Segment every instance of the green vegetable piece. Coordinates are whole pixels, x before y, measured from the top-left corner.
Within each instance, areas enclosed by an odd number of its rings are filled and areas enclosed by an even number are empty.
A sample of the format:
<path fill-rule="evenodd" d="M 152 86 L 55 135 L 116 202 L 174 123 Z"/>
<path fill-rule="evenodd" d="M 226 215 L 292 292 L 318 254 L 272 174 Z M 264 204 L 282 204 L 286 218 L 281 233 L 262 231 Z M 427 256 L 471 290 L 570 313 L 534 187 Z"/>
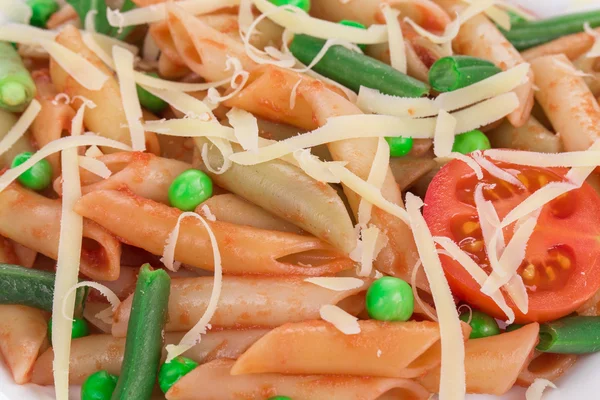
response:
<path fill-rule="evenodd" d="M 339 23 L 343 25 L 348 26 L 354 27 L 367 30 L 366 29 L 368 28 L 366 26 L 359 22 L 350 20 L 341 20 Z M 357 44 L 360 49 L 364 52 L 366 49 L 366 45 L 364 44 Z"/>
<path fill-rule="evenodd" d="M 374 282 L 367 291 L 366 298 L 366 307 L 370 317 L 377 320 L 386 321 L 407 321 L 412 316 L 414 309 L 414 298 L 411 286 L 403 280 L 393 277 L 382 277 Z"/>
<path fill-rule="evenodd" d="M 127 333 L 125 349 L 121 371 L 116 388 L 112 396 L 112 400 L 143 400 L 150 399 L 157 377 L 163 344 L 163 332 L 166 319 L 170 288 L 170 276 L 163 270 L 152 270 L 149 264 L 144 264 L 140 270 L 133 299 Z"/>
<path fill-rule="evenodd" d="M 483 150 L 490 149 L 491 145 L 486 135 L 482 132 L 478 130 L 474 130 L 467 132 L 463 133 L 456 136 L 453 146 L 452 151 L 464 154 L 468 154 L 474 151 L 479 150 Z"/>
<path fill-rule="evenodd" d="M 50 164 L 47 160 L 43 159 L 38 162 L 21 174 L 18 178 L 19 182 L 24 186 L 33 190 L 39 191 L 45 189 L 50 185 L 52 178 L 52 168 Z M 25 152 L 15 156 L 11 165 L 11 168 L 15 168 L 30 159 L 33 153 L 29 152 Z"/>
<path fill-rule="evenodd" d="M 509 15 L 511 26 L 511 28 L 515 27 L 520 24 L 525 23 L 529 21 L 523 17 L 515 12 L 510 10 L 506 10 L 505 12 Z"/>
<path fill-rule="evenodd" d="M 81 400 L 110 400 L 116 386 L 118 378 L 117 376 L 110 374 L 106 370 L 101 370 L 90 375 L 84 382 L 81 388 Z"/>
<path fill-rule="evenodd" d="M 0 52 L 1 56 L 0 69 L 0 107 L 12 112 L 22 112 L 29 104 L 36 93 L 36 88 L 29 72 L 23 63 L 16 49 L 9 42 L 0 42 Z"/>
<path fill-rule="evenodd" d="M 117 27 L 112 27 L 109 23 L 107 17 L 107 6 L 105 0 L 66 0 L 76 11 L 82 24 L 85 24 L 85 20 L 86 16 L 89 11 L 97 11 L 94 17 L 94 26 L 97 32 L 122 40 L 126 38 L 135 26 L 130 26 L 120 29 Z M 128 11 L 136 7 L 132 0 L 125 0 L 120 10 L 122 12 Z"/>
<path fill-rule="evenodd" d="M 185 375 L 190 372 L 198 366 L 198 363 L 191 359 L 179 356 L 169 362 L 162 365 L 159 372 L 158 379 L 161 390 L 166 394 L 169 389 L 181 378 Z"/>
<path fill-rule="evenodd" d="M 272 397 L 271 397 L 267 400 L 293 400 L 290 397 L 286 396 L 274 396 Z"/>
<path fill-rule="evenodd" d="M 502 72 L 502 70 L 493 63 L 486 60 L 468 56 L 449 56 L 438 59 L 431 67 L 429 73 L 429 82 L 434 90 L 441 92 L 448 92 L 463 88 Z"/>
<path fill-rule="evenodd" d="M 468 322 L 470 315 L 472 320 L 468 323 L 472 328 L 469 339 L 475 339 L 482 338 L 495 335 L 500 334 L 500 330 L 498 325 L 495 319 L 484 313 L 478 311 L 474 311 L 471 313 L 467 312 L 460 315 L 460 319 L 465 322 Z"/>
<path fill-rule="evenodd" d="M 525 325 L 521 324 L 512 324 L 507 326 L 505 331 L 508 332 L 512 332 L 517 330 L 523 327 Z"/>
<path fill-rule="evenodd" d="M 297 7 L 303 10 L 308 13 L 309 12 L 311 7 L 311 3 L 310 0 L 268 0 L 272 3 L 277 6 L 282 6 L 289 5 Z"/>
<path fill-rule="evenodd" d="M 192 211 L 200 204 L 212 196 L 213 186 L 211 178 L 202 171 L 194 169 L 190 169 L 177 176 L 169 188 L 168 195 L 171 206 L 178 208 L 183 211 Z"/>
<path fill-rule="evenodd" d="M 55 273 L 46 271 L 31 269 L 16 265 L 4 264 L 0 263 L 0 304 L 18 304 L 36 308 L 51 312 L 53 304 Z M 75 310 L 77 316 L 81 315 L 87 292 L 86 288 L 82 287 L 77 289 L 76 293 Z"/>
<path fill-rule="evenodd" d="M 317 72 L 331 79 L 356 92 L 363 86 L 377 90 L 385 94 L 404 97 L 421 97 L 430 93 L 428 85 L 405 74 L 378 60 L 340 46 L 332 46 L 313 68 Z M 325 44 L 324 40 L 301 34 L 296 34 L 290 45 L 290 50 L 297 59 L 306 65 L 310 64 Z"/>
<path fill-rule="evenodd" d="M 151 111 L 155 113 L 162 112 L 168 105 L 168 103 L 147 91 L 147 90 L 136 84 L 136 89 L 139 100 L 142 106 Z M 147 75 L 157 78 L 159 77 L 157 73 L 148 73 Z"/>
<path fill-rule="evenodd" d="M 81 318 L 74 318 L 72 323 L 72 327 L 71 338 L 74 339 L 90 335 L 89 334 L 89 328 L 87 323 L 85 319 Z M 48 338 L 52 338 L 52 317 L 48 322 Z"/>
<path fill-rule="evenodd" d="M 45 28 L 48 20 L 52 14 L 58 11 L 60 7 L 55 0 L 27 0 L 26 3 L 31 8 L 32 12 L 32 16 L 30 20 L 30 24 L 41 28 Z"/>
<path fill-rule="evenodd" d="M 390 148 L 390 157 L 401 157 L 406 155 L 412 150 L 414 142 L 412 137 L 385 137 L 386 142 L 387 141 Z"/>
<path fill-rule="evenodd" d="M 600 351 L 600 317 L 596 316 L 571 316 L 540 325 L 540 330 L 539 334 L 540 340 L 536 349 L 543 352 L 554 353 L 577 354 L 585 354 Z"/>

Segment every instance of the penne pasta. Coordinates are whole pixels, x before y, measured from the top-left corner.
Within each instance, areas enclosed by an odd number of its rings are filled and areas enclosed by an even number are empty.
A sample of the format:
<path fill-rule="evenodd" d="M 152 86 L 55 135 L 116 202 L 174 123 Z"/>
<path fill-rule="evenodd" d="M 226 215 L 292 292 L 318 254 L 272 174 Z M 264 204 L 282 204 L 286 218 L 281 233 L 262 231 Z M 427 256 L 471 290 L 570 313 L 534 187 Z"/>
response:
<path fill-rule="evenodd" d="M 586 32 L 582 32 L 561 37 L 543 45 L 537 46 L 522 52 L 522 55 L 524 59 L 531 62 L 537 58 L 545 56 L 563 54 L 572 61 L 575 60 L 591 49 L 594 43 L 594 37 Z M 600 27 L 594 30 L 600 34 Z"/>
<path fill-rule="evenodd" d="M 209 363 L 201 365 L 180 379 L 166 394 L 167 400 L 209 400 L 218 399 L 241 400 L 260 400 L 278 395 L 284 395 L 297 400 L 353 400 L 400 399 L 423 400 L 428 399 L 429 393 L 414 381 L 403 379 L 337 376 L 317 376 L 313 375 L 293 376 L 286 376 L 274 374 L 244 375 L 234 376 L 229 374 L 234 361 L 228 360 L 216 360 Z M 198 387 L 203 387 L 202 391 L 198 392 Z M 213 382 L 219 382 L 218 386 Z"/>
<path fill-rule="evenodd" d="M 78 109 L 82 103 L 81 98 L 74 98 L 80 96 L 93 102 L 97 107 L 87 109 L 84 115 L 84 123 L 87 129 L 105 137 L 130 145 L 131 139 L 123 107 L 119 85 L 109 69 L 102 62 L 83 42 L 79 31 L 72 27 L 67 27 L 56 36 L 57 42 L 82 56 L 109 77 L 100 90 L 96 91 L 89 90 L 82 86 L 57 63 L 51 60 L 50 67 L 50 74 L 57 90 L 73 98 L 73 108 Z M 155 133 L 146 132 L 146 148 L 150 153 L 161 154 Z M 103 152 L 114 152 L 114 149 L 103 148 Z"/>
<path fill-rule="evenodd" d="M 485 338 L 467 340 L 465 347 L 466 386 L 468 393 L 482 393 L 500 395 L 504 394 L 514 385 L 520 373 L 526 366 L 537 343 L 539 326 L 536 322 L 525 326 L 515 331 Z M 429 390 L 437 394 L 439 387 L 439 370 L 435 369 L 419 381 Z"/>
<path fill-rule="evenodd" d="M 17 384 L 23 384 L 29 382 L 31 378 L 33 368 L 39 352 L 44 350 L 47 345 L 47 341 L 46 337 L 47 327 L 45 313 L 40 310 L 28 307 L 16 305 L 0 305 L 0 352 L 9 369 L 12 374 L 13 378 Z"/>
<path fill-rule="evenodd" d="M 575 68 L 583 74 L 583 78 L 593 95 L 596 97 L 600 96 L 600 57 L 594 57 L 596 58 L 589 57 L 585 54 L 573 61 Z"/>
<path fill-rule="evenodd" d="M 302 235 L 304 231 L 296 226 L 276 216 L 246 200 L 233 194 L 222 194 L 210 198 L 196 208 L 197 213 L 202 214 L 207 206 L 209 211 L 219 221 L 240 225 L 245 225 L 261 229 L 288 232 Z"/>
<path fill-rule="evenodd" d="M 0 235 L 0 263 L 2 263 L 18 265 L 20 260 L 15 251 L 14 246 L 14 242 Z"/>
<path fill-rule="evenodd" d="M 11 241 L 13 248 L 18 260 L 17 264 L 28 268 L 32 268 L 36 260 L 37 256 L 37 252 L 24 246 L 17 242 Z"/>
<path fill-rule="evenodd" d="M 523 369 L 519 375 L 517 382 L 518 385 L 528 387 L 537 379 L 545 379 L 554 382 L 560 377 L 569 369 L 574 365 L 577 359 L 577 355 L 571 354 L 563 354 L 541 353 L 537 352 L 526 368 Z"/>
<path fill-rule="evenodd" d="M 326 321 L 310 321 L 286 324 L 272 330 L 249 348 L 238 360 L 231 369 L 231 375 L 270 373 L 301 375 L 315 374 L 367 376 L 397 378 L 412 378 L 421 376 L 440 364 L 440 336 L 438 324 L 433 322 L 385 322 L 370 320 L 359 321 L 360 331 L 357 335 L 346 335 Z M 463 323 L 464 337 L 469 337 L 470 327 Z"/>
<path fill-rule="evenodd" d="M 531 63 L 539 89 L 536 93 L 536 98 L 544 110 L 556 131 L 560 133 L 560 137 L 566 151 L 587 150 L 595 140 L 600 137 L 600 106 L 582 78 L 574 74 L 575 69 L 571 70 L 572 64 L 564 55 L 539 57 Z"/>
<path fill-rule="evenodd" d="M 289 322 L 297 322 L 313 319 L 318 319 L 321 306 L 328 304 L 340 306 L 351 314 L 356 315 L 364 309 L 364 297 L 369 281 L 365 279 L 365 285 L 354 289 L 339 291 L 330 290 L 305 281 L 303 277 L 243 277 L 223 276 L 219 306 L 211 321 L 212 328 L 231 328 L 274 327 Z M 169 317 L 165 328 L 167 332 L 189 330 L 203 314 L 208 304 L 213 281 L 213 277 L 200 277 L 196 278 L 172 279 L 168 313 Z M 113 319 L 112 334 L 118 337 L 125 336 L 131 308 L 132 295 L 118 307 Z"/>
<path fill-rule="evenodd" d="M 17 184 L 12 184 L 0 193 L 0 234 L 46 256 L 56 260 L 58 255 L 58 248 L 61 213 L 61 200 L 52 200 L 25 189 Z M 118 278 L 120 269 L 121 244 L 118 240 L 104 229 L 92 221 L 84 220 L 83 231 L 83 241 L 81 257 L 81 273 L 93 279 L 104 280 L 114 280 Z"/>
<path fill-rule="evenodd" d="M 0 168 L 5 168 L 10 167 L 12 161 L 17 154 L 27 151 L 33 151 L 33 147 L 29 140 L 29 134 L 27 133 L 22 136 L 8 150 L 0 154 Z M 14 125 L 17 122 L 18 118 L 11 113 L 0 108 L 0 142 Z"/>
<path fill-rule="evenodd" d="M 170 63 L 172 67 L 169 69 L 175 70 L 177 69 L 191 71 L 186 65 L 182 57 L 179 53 L 169 29 L 168 21 L 157 22 L 150 25 L 149 30 L 150 34 L 161 51 L 160 59 L 165 58 L 168 60 L 163 61 L 167 66 L 166 62 Z"/>
<path fill-rule="evenodd" d="M 209 223 L 219 246 L 224 274 L 321 275 L 333 274 L 352 267 L 354 263 L 329 245 L 315 238 L 287 233 L 264 230 L 217 221 Z M 75 209 L 79 214 L 99 224 L 128 244 L 142 248 L 156 255 L 162 255 L 167 239 L 174 228 L 181 211 L 153 201 L 139 197 L 128 191 L 97 190 L 84 196 L 76 204 Z M 175 260 L 202 269 L 213 270 L 212 249 L 207 231 L 196 219 L 186 219 L 181 222 L 179 236 L 175 252 Z M 106 209 L 112 210 L 110 218 L 106 218 Z"/>
<path fill-rule="evenodd" d="M 533 151 L 545 153 L 557 153 L 562 151 L 562 144 L 559 136 L 546 129 L 535 117 L 531 116 L 524 126 L 517 128 L 505 120 L 501 125 L 490 132 L 486 134 L 494 148 L 505 148 L 528 151 Z"/>
<path fill-rule="evenodd" d="M 410 158 L 408 157 L 390 159 L 390 167 L 395 180 L 398 185 L 400 190 L 404 191 L 413 185 L 421 178 L 437 167 L 437 163 L 432 159 L 427 157 L 415 158 Z"/>
<path fill-rule="evenodd" d="M 178 79 L 183 78 L 187 76 L 193 72 L 184 64 L 179 64 L 178 61 L 173 59 L 168 56 L 166 52 L 162 52 L 159 57 L 158 62 L 158 72 L 160 76 L 166 79 Z"/>

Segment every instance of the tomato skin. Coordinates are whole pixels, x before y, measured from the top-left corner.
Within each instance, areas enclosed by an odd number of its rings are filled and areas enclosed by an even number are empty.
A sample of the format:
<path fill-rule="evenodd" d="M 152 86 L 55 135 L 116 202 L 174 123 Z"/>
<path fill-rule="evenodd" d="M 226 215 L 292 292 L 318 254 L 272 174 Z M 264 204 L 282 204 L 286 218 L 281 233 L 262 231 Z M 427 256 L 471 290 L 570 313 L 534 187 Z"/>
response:
<path fill-rule="evenodd" d="M 572 202 L 574 211 L 566 218 L 553 217 L 548 205 L 543 208 L 535 230 L 528 243 L 526 258 L 540 254 L 553 245 L 568 245 L 574 252 L 576 261 L 565 285 L 555 290 L 528 291 L 529 299 L 529 311 L 525 315 L 516 308 L 509 297 L 505 295 L 508 305 L 515 311 L 516 322 L 521 323 L 550 321 L 572 313 L 600 289 L 600 198 L 591 186 L 586 183 L 579 189 L 572 191 Z M 475 174 L 463 161 L 453 160 L 442 168 L 432 181 L 426 194 L 423 215 L 433 236 L 444 236 L 456 241 L 451 229 L 451 222 L 453 217 L 467 214 L 477 216 L 475 207 L 460 201 L 457 195 L 457 183 Z M 480 287 L 458 262 L 447 256 L 441 254 L 440 259 L 454 296 L 499 319 L 506 319 L 505 315 L 491 299 L 480 291 Z M 513 208 L 531 193 L 523 193 L 506 200 L 493 203 L 501 220 Z M 567 169 L 547 169 L 536 168 L 563 178 Z M 512 226 L 504 230 L 507 243 L 512 236 Z M 511 169 L 520 170 L 524 167 L 511 165 Z"/>

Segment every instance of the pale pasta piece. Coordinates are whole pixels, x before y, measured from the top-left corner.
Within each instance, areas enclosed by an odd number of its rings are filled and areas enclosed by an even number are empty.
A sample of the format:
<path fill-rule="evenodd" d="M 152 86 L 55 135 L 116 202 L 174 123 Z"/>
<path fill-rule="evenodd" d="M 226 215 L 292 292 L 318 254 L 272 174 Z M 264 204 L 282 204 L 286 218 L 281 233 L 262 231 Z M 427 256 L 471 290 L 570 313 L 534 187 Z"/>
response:
<path fill-rule="evenodd" d="M 316 238 L 288 233 L 264 230 L 217 221 L 209 223 L 219 245 L 224 273 L 231 274 L 327 275 L 352 268 L 353 262 L 331 246 Z M 129 191 L 99 190 L 89 193 L 81 198 L 74 208 L 79 214 L 96 222 L 128 244 L 142 248 L 155 255 L 162 255 L 168 238 L 175 226 L 181 211 L 153 201 L 136 196 Z M 175 252 L 175 260 L 201 269 L 210 270 L 214 268 L 212 250 L 207 231 L 196 219 L 187 218 L 181 222 L 179 235 Z M 107 218 L 106 210 L 111 210 L 111 217 Z"/>
<path fill-rule="evenodd" d="M 211 321 L 212 328 L 233 328 L 274 327 L 289 322 L 298 322 L 311 319 L 318 319 L 321 306 L 328 304 L 337 305 L 343 308 L 352 315 L 356 315 L 364 309 L 364 295 L 367 285 L 355 289 L 340 291 L 333 291 L 304 281 L 305 277 L 237 277 L 224 275 L 223 279 L 219 304 Z M 213 281 L 212 277 L 172 279 L 168 311 L 169 318 L 165 327 L 166 332 L 189 330 L 203 314 L 208 304 Z M 131 308 L 132 295 L 121 303 L 114 316 L 112 334 L 118 337 L 125 336 Z"/>
<path fill-rule="evenodd" d="M 260 400 L 278 395 L 284 395 L 297 400 L 371 400 L 396 399 L 425 400 L 429 398 L 429 392 L 414 381 L 402 379 L 363 377 L 306 375 L 301 376 L 270 374 L 244 375 L 234 376 L 229 374 L 234 361 L 228 360 L 216 360 L 209 363 L 201 365 L 180 379 L 166 394 L 167 400 L 208 400 L 217 399 L 240 400 Z"/>
<path fill-rule="evenodd" d="M 440 364 L 440 334 L 438 324 L 433 322 L 386 322 L 371 320 L 359 321 L 360 333 L 353 335 L 346 335 L 327 322 L 318 320 L 286 324 L 274 329 L 249 348 L 238 360 L 231 371 L 232 375 L 267 373 L 276 373 L 298 375 L 313 374 L 336 375 L 371 376 L 395 378 L 412 378 L 421 376 Z M 466 338 L 470 332 L 470 326 L 463 324 Z"/>
<path fill-rule="evenodd" d="M 149 28 L 149 32 L 152 36 L 153 39 L 161 51 L 161 55 L 159 61 L 159 68 L 161 63 L 164 63 L 163 68 L 173 71 L 181 70 L 182 76 L 184 76 L 183 71 L 192 72 L 185 64 L 183 59 L 179 53 L 171 35 L 167 21 L 163 21 L 150 24 Z M 161 61 L 164 57 L 166 60 Z"/>
<path fill-rule="evenodd" d="M 30 381 L 33 367 L 39 352 L 44 350 L 47 345 L 47 341 L 46 337 L 47 327 L 46 319 L 43 311 L 33 308 L 17 305 L 0 305 L 0 348 L 0 352 L 9 369 L 12 374 L 13 378 L 17 384 L 23 384 Z"/>
<path fill-rule="evenodd" d="M 214 196 L 210 198 L 196 208 L 196 212 L 202 215 L 205 205 L 213 216 L 219 221 L 240 225 L 246 225 L 261 229 L 280 231 L 300 234 L 304 234 L 303 230 L 293 224 L 282 219 L 272 214 L 260 207 L 236 195 L 229 193 Z"/>
<path fill-rule="evenodd" d="M 102 136 L 130 145 L 131 139 L 122 103 L 119 85 L 112 73 L 94 53 L 88 49 L 84 43 L 78 30 L 72 27 L 67 27 L 59 33 L 56 39 L 58 43 L 77 53 L 84 58 L 109 77 L 100 90 L 94 91 L 86 89 L 75 80 L 52 59 L 49 67 L 52 80 L 58 91 L 66 94 L 73 99 L 73 106 L 76 110 L 81 106 L 82 102 L 81 98 L 75 99 L 75 96 L 81 96 L 92 101 L 97 107 L 87 109 L 84 115 L 84 124 L 86 128 Z M 160 151 L 156 134 L 146 132 L 146 150 L 159 155 Z M 114 152 L 114 149 L 102 148 L 105 153 Z"/>
<path fill-rule="evenodd" d="M 13 246 L 14 242 L 0 235 L 0 263 L 12 264 L 19 265 L 19 259 L 17 255 Z"/>
<path fill-rule="evenodd" d="M 69 368 L 70 384 L 81 385 L 89 375 L 100 370 L 106 370 L 109 374 L 120 375 L 125 346 L 125 338 L 113 336 L 109 334 L 96 334 L 72 340 Z M 226 358 L 235 359 L 257 340 L 269 331 L 262 329 L 250 329 L 246 330 L 229 330 L 209 332 L 204 336 L 201 342 L 181 355 L 200 363 L 211 361 L 215 358 Z M 48 348 L 35 362 L 31 379 L 32 383 L 43 385 L 53 385 L 52 362 L 54 355 L 53 348 Z M 178 343 L 184 333 L 166 333 L 164 345 Z M 162 360 L 166 359 L 166 351 L 163 350 Z"/>
<path fill-rule="evenodd" d="M 600 57 L 589 57 L 585 54 L 573 61 L 573 63 L 576 69 L 581 72 L 584 80 L 588 86 L 594 97 L 600 96 Z"/>
<path fill-rule="evenodd" d="M 535 117 L 531 116 L 525 124 L 518 128 L 515 127 L 506 120 L 498 127 L 487 134 L 493 148 L 505 148 L 546 153 L 557 153 L 562 151 L 562 144 L 559 136 L 546 129 Z"/>
<path fill-rule="evenodd" d="M 29 135 L 27 132 L 13 144 L 10 149 L 0 154 L 0 168 L 10 167 L 11 164 L 14 157 L 20 153 L 27 151 L 34 151 L 29 141 Z M 0 108 L 0 142 L 16 123 L 19 119 L 12 113 Z"/>
<path fill-rule="evenodd" d="M 186 77 L 193 72 L 184 64 L 180 64 L 176 61 L 171 58 L 164 52 L 162 52 L 159 57 L 158 62 L 158 72 L 161 77 L 167 79 L 173 80 L 177 80 Z"/>
<path fill-rule="evenodd" d="M 18 259 L 18 265 L 20 265 L 28 268 L 32 268 L 34 264 L 37 257 L 37 251 L 31 249 L 16 242 L 11 241 L 15 253 Z"/>
<path fill-rule="evenodd" d="M 79 18 L 74 8 L 69 4 L 64 4 L 59 10 L 51 15 L 46 24 L 47 29 L 51 29 L 53 30 L 58 28 L 64 24 L 68 23 L 79 24 Z"/>
<path fill-rule="evenodd" d="M 536 93 L 536 98 L 550 120 L 554 128 L 559 134 L 566 151 L 587 150 L 600 136 L 600 106 L 586 84 L 582 77 L 576 75 L 568 68 L 562 65 L 573 66 L 565 55 L 555 55 L 542 57 L 532 61 L 531 65 L 536 77 L 536 85 L 540 88 Z"/>
<path fill-rule="evenodd" d="M 415 158 L 407 156 L 408 157 L 401 157 L 390 159 L 390 167 L 395 180 L 398 185 L 400 190 L 404 191 L 413 185 L 421 178 L 437 167 L 437 163 L 432 158 L 424 157 Z"/>
<path fill-rule="evenodd" d="M 521 53 L 524 59 L 528 61 L 532 61 L 537 58 L 550 55 L 564 54 L 568 58 L 571 60 L 575 60 L 590 50 L 594 43 L 594 38 L 586 32 L 579 33 L 563 36 L 550 42 L 528 49 Z M 600 28 L 596 28 L 595 31 L 600 33 Z"/>
<path fill-rule="evenodd" d="M 57 260 L 60 229 L 61 203 L 59 199 L 53 200 L 23 188 L 17 184 L 12 184 L 0 193 L 0 234 L 48 257 Z M 81 258 L 81 272 L 92 279 L 105 280 L 114 280 L 118 278 L 120 267 L 121 243 L 107 231 L 92 221 L 84 220 L 83 231 L 83 242 Z"/>
<path fill-rule="evenodd" d="M 507 392 L 515 383 L 521 371 L 525 368 L 538 341 L 539 324 L 533 323 L 511 332 L 479 339 L 467 340 L 465 347 L 465 363 L 467 392 L 501 395 Z M 437 393 L 439 389 L 439 369 L 436 369 L 419 380 L 428 390 Z"/>
<path fill-rule="evenodd" d="M 518 385 L 528 387 L 537 379 L 546 379 L 554 382 L 573 366 L 577 360 L 578 356 L 574 354 L 563 354 L 543 353 L 535 352 L 535 356 L 529 363 L 527 367 L 523 369 L 519 375 L 517 382 Z"/>

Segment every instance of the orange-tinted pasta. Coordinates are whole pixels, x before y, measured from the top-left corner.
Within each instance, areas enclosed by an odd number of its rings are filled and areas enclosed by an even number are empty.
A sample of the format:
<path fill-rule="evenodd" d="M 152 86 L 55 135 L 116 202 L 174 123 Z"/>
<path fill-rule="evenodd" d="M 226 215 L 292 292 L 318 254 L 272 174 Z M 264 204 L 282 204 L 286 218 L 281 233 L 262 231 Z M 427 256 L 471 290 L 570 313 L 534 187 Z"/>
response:
<path fill-rule="evenodd" d="M 577 359 L 577 355 L 571 354 L 564 354 L 542 353 L 536 352 L 535 356 L 527 366 L 527 367 L 522 370 L 518 377 L 517 384 L 526 387 L 532 384 L 537 379 L 545 379 L 554 382 L 570 368 L 574 365 Z"/>
<path fill-rule="evenodd" d="M 523 58 L 528 61 L 532 61 L 537 58 L 550 55 L 563 54 L 571 60 L 575 60 L 589 50 L 594 43 L 594 38 L 586 32 L 582 32 L 559 38 L 550 42 L 527 50 L 522 53 Z M 600 29 L 598 28 L 594 30 L 600 34 Z"/>
<path fill-rule="evenodd" d="M 11 166 L 12 161 L 17 154 L 27 151 L 33 151 L 33 147 L 30 142 L 30 137 L 29 133 L 25 133 L 10 149 L 0 154 L 0 168 L 7 168 Z M 17 118 L 12 114 L 4 110 L 0 110 L 0 139 L 1 141 L 17 121 Z"/>
<path fill-rule="evenodd" d="M 563 146 L 559 135 L 554 134 L 544 127 L 535 117 L 531 116 L 524 126 L 517 128 L 505 120 L 501 125 L 490 132 L 487 135 L 494 148 L 506 148 L 547 153 L 557 153 L 562 151 Z"/>

